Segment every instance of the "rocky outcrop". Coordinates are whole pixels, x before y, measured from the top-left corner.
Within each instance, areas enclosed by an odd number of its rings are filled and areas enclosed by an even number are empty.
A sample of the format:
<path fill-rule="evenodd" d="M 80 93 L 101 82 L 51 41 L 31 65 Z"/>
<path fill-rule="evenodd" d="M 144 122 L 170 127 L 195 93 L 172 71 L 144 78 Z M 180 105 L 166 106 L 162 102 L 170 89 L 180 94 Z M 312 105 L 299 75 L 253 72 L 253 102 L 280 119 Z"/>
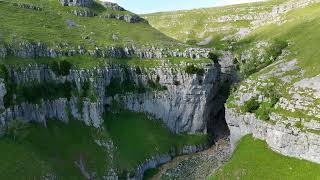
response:
<path fill-rule="evenodd" d="M 101 2 L 101 3 L 105 8 L 110 9 L 116 11 L 125 11 L 125 9 L 117 4 L 118 3 L 108 2 Z"/>
<path fill-rule="evenodd" d="M 93 17 L 98 15 L 94 12 L 87 10 L 81 10 L 75 9 L 77 10 L 73 10 L 72 13 L 73 14 L 76 16 L 81 17 Z"/>
<path fill-rule="evenodd" d="M 137 15 L 133 14 L 115 14 L 109 13 L 111 14 L 104 14 L 99 17 L 104 18 L 113 19 L 122 20 L 123 20 L 129 23 L 137 23 L 143 21 L 144 19 Z"/>
<path fill-rule="evenodd" d="M 284 22 L 283 21 L 281 15 L 298 8 L 302 8 L 310 5 L 314 3 L 319 3 L 320 1 L 318 0 L 290 0 L 292 1 L 287 1 L 277 6 L 274 6 L 270 12 L 268 11 L 259 12 L 259 13 L 255 12 L 251 12 L 244 14 L 239 14 L 222 16 L 215 19 L 214 21 L 221 23 L 225 22 L 238 21 L 250 21 L 254 29 L 255 28 L 259 27 L 267 23 L 276 23 L 280 24 Z"/>
<path fill-rule="evenodd" d="M 228 138 L 224 137 L 224 138 L 220 139 L 210 148 L 205 150 L 198 153 L 187 155 L 180 157 L 176 158 L 172 161 L 165 165 L 160 167 L 160 172 L 155 175 L 152 179 L 181 179 L 188 180 L 201 179 L 205 179 L 211 175 L 215 172 L 229 159 L 231 155 L 230 146 L 230 142 Z"/>
<path fill-rule="evenodd" d="M 239 81 L 237 75 L 237 69 L 235 63 L 234 65 L 234 60 L 235 58 L 233 54 L 229 51 L 221 51 L 221 56 L 219 59 L 219 63 L 221 67 L 222 79 L 221 77 L 222 82 L 230 82 L 234 83 Z"/>
<path fill-rule="evenodd" d="M 274 121 L 275 123 L 266 122 L 258 119 L 255 115 L 250 113 L 244 114 L 239 113 L 233 109 L 226 109 L 226 120 L 228 124 L 230 131 L 230 137 L 231 143 L 234 149 L 236 145 L 240 138 L 247 134 L 253 134 L 254 137 L 260 139 L 265 140 L 270 147 L 275 151 L 287 156 L 295 157 L 300 159 L 304 159 L 318 163 L 320 163 L 320 135 L 301 130 L 300 128 L 292 126 L 288 126 L 285 122 L 289 121 L 285 117 L 271 116 L 271 122 Z"/>
<path fill-rule="evenodd" d="M 63 122 L 67 123 L 70 119 L 70 118 L 79 120 L 83 121 L 86 125 L 91 126 L 98 128 L 102 124 L 103 120 L 102 119 L 103 107 L 102 103 L 97 102 L 93 103 L 87 100 L 82 101 L 83 105 L 80 110 L 79 107 L 77 98 L 73 97 L 69 102 L 66 98 L 59 98 L 61 99 L 43 101 L 38 104 L 23 103 L 10 108 L 5 109 L 0 115 L 0 121 L 2 125 L 7 124 L 10 120 L 18 118 L 18 119 L 22 119 L 27 122 L 34 121 L 41 123 L 45 123 L 49 119 L 57 119 Z"/>
<path fill-rule="evenodd" d="M 159 59 L 169 57 L 180 57 L 196 59 L 203 58 L 207 58 L 212 49 L 208 48 L 186 48 L 185 50 L 165 48 L 147 47 L 126 46 L 122 47 L 97 47 L 94 49 L 87 49 L 80 45 L 77 47 L 73 47 L 67 44 L 58 44 L 53 47 L 50 47 L 45 44 L 38 42 L 39 43 L 22 42 L 20 43 L 12 44 L 10 45 L 0 44 L 0 57 L 4 58 L 9 55 L 26 58 L 45 57 L 49 57 L 53 58 L 65 56 L 85 55 L 89 55 L 93 57 L 114 58 L 129 58 L 136 57 L 142 59 L 151 59 L 155 58 Z"/>
<path fill-rule="evenodd" d="M 60 0 L 61 3 L 65 6 L 80 6 L 87 7 L 91 6 L 94 2 L 93 0 Z"/>
<path fill-rule="evenodd" d="M 39 11 L 42 11 L 43 9 L 43 8 L 36 6 L 32 4 L 18 3 L 13 3 L 13 5 L 19 7 L 19 8 L 28 9 Z"/>
<path fill-rule="evenodd" d="M 104 107 L 111 106 L 112 101 L 116 100 L 130 110 L 140 112 L 148 113 L 162 120 L 175 133 L 186 132 L 192 133 L 199 132 L 207 133 L 207 123 L 210 119 L 210 114 L 213 109 L 221 109 L 221 104 L 215 104 L 214 99 L 217 94 L 220 78 L 220 68 L 208 63 L 208 66 L 204 66 L 205 72 L 203 76 L 185 73 L 184 68 L 161 67 L 144 69 L 130 68 L 126 68 L 118 66 L 113 66 L 88 70 L 71 70 L 69 75 L 65 76 L 57 76 L 48 66 L 36 65 L 18 69 L 13 69 L 9 68 L 14 83 L 20 84 L 39 83 L 49 81 L 64 83 L 66 81 L 73 82 L 79 91 L 85 82 L 89 82 L 97 98 L 97 102 L 92 102 L 85 100 L 82 105 L 82 109 L 78 110 L 79 99 L 75 97 L 71 98 L 69 101 L 65 98 L 54 101 L 44 101 L 38 105 L 30 104 L 23 104 L 7 110 L 10 115 L 6 115 L 5 121 L 20 116 L 29 120 L 37 119 L 42 121 L 46 119 L 55 117 L 64 121 L 68 119 L 65 113 L 65 108 L 69 109 L 73 118 L 77 119 L 81 119 L 88 124 L 98 127 L 102 123 L 101 119 Z M 107 88 L 114 79 L 121 82 L 129 80 L 137 85 L 148 86 L 151 82 L 155 82 L 166 89 L 161 90 L 146 91 L 145 93 L 131 93 L 119 94 L 115 96 L 110 96 Z M 56 114 L 50 114 L 52 111 L 57 112 L 62 111 L 62 115 Z M 4 88 L 1 94 L 5 94 Z"/>

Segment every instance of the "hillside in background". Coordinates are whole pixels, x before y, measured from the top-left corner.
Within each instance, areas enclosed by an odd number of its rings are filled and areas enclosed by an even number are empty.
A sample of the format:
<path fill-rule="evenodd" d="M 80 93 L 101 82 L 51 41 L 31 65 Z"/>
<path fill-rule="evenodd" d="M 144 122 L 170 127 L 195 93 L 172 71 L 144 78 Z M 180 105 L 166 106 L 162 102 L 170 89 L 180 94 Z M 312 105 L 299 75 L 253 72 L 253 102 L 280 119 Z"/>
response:
<path fill-rule="evenodd" d="M 231 42 L 237 41 L 251 32 L 255 29 L 265 24 L 272 23 L 282 24 L 281 15 L 293 9 L 306 6 L 307 5 L 312 2 L 300 0 L 296 1 L 284 0 L 269 0 L 271 1 L 242 4 L 219 7 L 170 12 L 165 12 L 142 15 L 154 27 L 169 36 L 184 42 L 191 44 L 197 44 L 203 46 L 219 48 L 220 49 L 228 48 Z"/>

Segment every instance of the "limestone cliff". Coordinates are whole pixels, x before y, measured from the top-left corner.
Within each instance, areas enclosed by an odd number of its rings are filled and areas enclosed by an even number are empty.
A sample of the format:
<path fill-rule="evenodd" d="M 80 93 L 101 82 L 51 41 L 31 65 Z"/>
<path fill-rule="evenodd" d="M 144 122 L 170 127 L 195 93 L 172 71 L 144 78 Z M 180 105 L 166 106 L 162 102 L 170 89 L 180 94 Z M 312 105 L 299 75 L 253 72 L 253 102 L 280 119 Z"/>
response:
<path fill-rule="evenodd" d="M 253 114 L 248 113 L 246 114 L 237 113 L 234 109 L 226 109 L 226 120 L 228 124 L 230 131 L 230 137 L 231 143 L 234 149 L 239 140 L 244 136 L 248 134 L 253 134 L 254 137 L 260 139 L 265 140 L 271 148 L 275 151 L 287 156 L 295 157 L 300 159 L 304 159 L 318 163 L 320 163 L 320 135 L 301 130 L 300 128 L 294 127 L 289 127 L 283 122 L 296 122 L 297 119 L 278 116 L 275 114 L 270 118 L 276 122 L 275 124 L 269 123 L 259 119 Z"/>
<path fill-rule="evenodd" d="M 7 68 L 10 73 L 11 81 L 20 86 L 31 84 L 39 84 L 47 82 L 55 82 L 60 83 L 71 82 L 79 92 L 85 84 L 89 84 L 94 98 L 86 97 L 81 97 L 74 94 L 68 98 L 63 96 L 56 99 L 44 98 L 38 103 L 23 102 L 8 107 L 4 107 L 3 97 L 7 94 L 6 85 L 4 81 L 1 84 L 1 99 L 0 104 L 3 111 L 0 116 L 3 124 L 11 119 L 19 117 L 29 121 L 35 120 L 40 122 L 44 122 L 49 118 L 56 118 L 66 122 L 71 118 L 82 120 L 88 125 L 99 127 L 103 121 L 102 116 L 103 112 L 109 109 L 115 101 L 128 109 L 135 111 L 148 113 L 163 121 L 172 131 L 177 133 L 184 132 L 192 133 L 201 132 L 206 133 L 207 129 L 207 124 L 210 119 L 209 115 L 213 108 L 217 110 L 222 108 L 221 104 L 215 104 L 214 99 L 217 95 L 217 92 L 220 81 L 220 68 L 212 64 L 203 67 L 205 71 L 203 75 L 191 74 L 186 73 L 184 68 L 173 68 L 168 66 L 153 68 L 132 68 L 117 66 L 116 65 L 108 67 L 85 70 L 70 70 L 69 74 L 65 76 L 55 74 L 48 66 L 42 65 L 33 65 L 23 68 Z M 121 92 L 111 92 L 115 81 L 119 81 L 119 83 L 131 83 L 136 87 L 149 87 L 152 89 L 139 92 L 135 91 Z"/>

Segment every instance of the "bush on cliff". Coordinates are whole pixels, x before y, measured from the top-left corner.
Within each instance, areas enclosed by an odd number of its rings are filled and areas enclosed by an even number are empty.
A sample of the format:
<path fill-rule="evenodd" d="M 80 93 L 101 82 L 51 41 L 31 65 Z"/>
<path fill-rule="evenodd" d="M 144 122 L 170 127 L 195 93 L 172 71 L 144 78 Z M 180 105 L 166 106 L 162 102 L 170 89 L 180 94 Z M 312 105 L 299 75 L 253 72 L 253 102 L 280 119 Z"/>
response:
<path fill-rule="evenodd" d="M 208 56 L 209 60 L 210 58 L 216 65 L 219 61 L 219 57 L 218 54 L 214 53 L 215 52 L 210 52 Z"/>
<path fill-rule="evenodd" d="M 203 76 L 205 72 L 203 68 L 199 68 L 193 65 L 188 65 L 185 70 L 187 72 L 185 73 L 192 74 L 196 74 L 200 76 Z"/>
<path fill-rule="evenodd" d="M 52 62 L 50 68 L 51 66 L 52 71 L 57 75 L 64 76 L 68 75 L 72 67 L 72 64 L 69 62 L 64 60 L 59 62 L 58 61 L 54 61 Z"/>
<path fill-rule="evenodd" d="M 253 98 L 252 98 L 246 102 L 244 104 L 241 108 L 242 112 L 245 112 L 254 113 L 258 108 L 259 110 L 260 104 L 258 101 L 257 97 Z"/>

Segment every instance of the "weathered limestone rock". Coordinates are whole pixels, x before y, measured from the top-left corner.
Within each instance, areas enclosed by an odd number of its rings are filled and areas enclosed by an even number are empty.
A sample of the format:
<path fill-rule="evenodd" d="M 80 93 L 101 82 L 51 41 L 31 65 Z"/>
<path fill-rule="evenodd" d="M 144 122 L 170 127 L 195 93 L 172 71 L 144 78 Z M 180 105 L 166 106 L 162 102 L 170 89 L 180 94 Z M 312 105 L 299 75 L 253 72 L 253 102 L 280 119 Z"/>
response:
<path fill-rule="evenodd" d="M 101 3 L 105 8 L 110 9 L 117 11 L 125 11 L 125 9 L 117 4 L 118 3 L 108 2 L 103 2 Z"/>
<path fill-rule="evenodd" d="M 61 3 L 65 6 L 80 6 L 87 7 L 93 4 L 94 1 L 92 0 L 60 0 Z"/>
<path fill-rule="evenodd" d="M 254 114 L 246 113 L 248 114 L 242 114 L 238 113 L 233 109 L 227 109 L 226 114 L 226 120 L 228 124 L 230 131 L 230 138 L 233 149 L 237 143 L 244 135 L 249 134 L 253 134 L 254 137 L 260 139 L 265 140 L 270 147 L 275 151 L 287 156 L 295 157 L 300 159 L 304 159 L 318 163 L 320 163 L 320 135 L 312 133 L 302 131 L 298 128 L 294 127 L 289 127 L 282 123 L 280 123 L 284 120 L 281 120 L 275 124 L 270 124 L 261 120 L 257 119 Z"/>
<path fill-rule="evenodd" d="M 99 17 L 104 18 L 113 19 L 122 20 L 123 20 L 129 23 L 135 23 L 139 22 L 143 20 L 140 16 L 132 14 L 105 14 Z"/>
<path fill-rule="evenodd" d="M 38 11 L 42 11 L 43 9 L 40 7 L 36 6 L 32 4 L 20 3 L 13 3 L 13 5 L 18 7 L 21 8 L 34 10 Z"/>
<path fill-rule="evenodd" d="M 3 79 L 0 79 L 0 110 L 1 110 L 5 109 L 4 104 L 4 103 L 3 99 L 7 92 L 5 86 Z"/>
<path fill-rule="evenodd" d="M 86 49 L 82 46 L 77 47 L 73 47 L 67 44 L 58 44 L 53 47 L 49 47 L 45 44 L 38 42 L 39 43 L 22 42 L 12 45 L 0 44 L 0 57 L 4 58 L 9 55 L 26 58 L 45 57 L 50 57 L 54 58 L 64 56 L 68 56 L 83 55 L 87 54 L 93 57 L 116 58 L 126 58 L 137 57 L 141 59 L 147 59 L 173 57 L 180 57 L 196 59 L 203 58 L 207 58 L 212 49 L 208 48 L 187 48 L 184 50 L 174 50 L 167 48 L 145 47 L 141 47 L 139 48 L 134 46 L 116 47 L 97 47 L 94 49 Z M 66 20 L 66 22 L 71 28 L 79 25 L 72 21 Z M 133 22 L 137 20 L 136 17 L 128 16 L 127 20 Z"/>
<path fill-rule="evenodd" d="M 9 68 L 12 76 L 12 81 L 18 84 L 25 84 L 37 82 L 53 81 L 63 83 L 66 81 L 74 82 L 78 89 L 82 88 L 83 83 L 89 81 L 95 92 L 97 97 L 97 102 L 92 102 L 85 98 L 83 102 L 78 102 L 78 98 L 74 97 L 69 100 L 63 98 L 58 101 L 46 101 L 38 105 L 25 104 L 19 105 L 13 109 L 6 110 L 8 115 L 4 115 L 4 122 L 16 117 L 22 117 L 28 120 L 32 120 L 36 119 L 42 121 L 47 118 L 57 118 L 67 122 L 68 119 L 67 114 L 70 113 L 74 119 L 81 119 L 88 125 L 99 127 L 102 122 L 101 118 L 105 106 L 110 106 L 113 99 L 121 103 L 127 108 L 134 111 L 148 113 L 162 120 L 172 131 L 177 133 L 184 132 L 192 133 L 201 132 L 207 133 L 207 123 L 209 120 L 212 109 L 218 111 L 222 108 L 221 104 L 214 101 L 220 82 L 220 68 L 211 64 L 204 67 L 205 72 L 203 76 L 188 74 L 181 68 L 164 67 L 141 69 L 138 72 L 136 68 L 125 68 L 118 66 L 113 66 L 88 70 L 71 70 L 69 76 L 58 76 L 46 66 L 42 65 L 31 65 L 27 67 L 16 69 Z M 128 78 L 137 85 L 141 83 L 146 87 L 150 81 L 154 82 L 158 82 L 161 86 L 165 86 L 167 90 L 148 92 L 140 94 L 121 94 L 114 97 L 109 96 L 106 87 L 110 84 L 112 80 L 117 79 L 122 82 Z M 51 111 L 58 112 L 58 108 L 62 115 L 51 113 Z M 78 109 L 80 103 L 82 103 L 82 109 Z M 25 112 L 31 112 L 26 114 Z"/>

